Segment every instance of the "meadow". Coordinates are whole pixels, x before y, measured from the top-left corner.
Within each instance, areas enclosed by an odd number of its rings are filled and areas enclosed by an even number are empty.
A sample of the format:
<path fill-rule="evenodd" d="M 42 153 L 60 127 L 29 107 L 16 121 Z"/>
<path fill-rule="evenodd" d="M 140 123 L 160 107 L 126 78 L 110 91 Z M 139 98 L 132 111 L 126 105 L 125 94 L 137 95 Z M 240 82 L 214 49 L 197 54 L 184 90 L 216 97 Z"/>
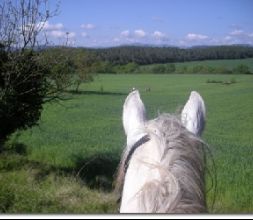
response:
<path fill-rule="evenodd" d="M 217 188 L 208 191 L 207 198 L 210 213 L 253 213 L 253 162 L 252 158 L 253 152 L 253 79 L 252 75 L 180 74 L 159 75 L 145 74 L 135 75 L 131 74 L 115 75 L 104 74 L 96 76 L 94 82 L 87 84 L 82 84 L 78 93 L 70 90 L 66 92 L 64 101 L 45 104 L 39 125 L 25 131 L 16 132 L 9 140 L 0 156 L 0 212 L 15 213 L 68 213 L 72 214 L 99 213 L 113 213 L 118 212 L 117 197 L 113 192 L 113 180 L 125 142 L 125 138 L 121 119 L 123 103 L 130 90 L 134 87 L 139 89 L 150 119 L 156 117 L 159 113 L 168 112 L 172 113 L 178 112 L 187 100 L 191 91 L 196 90 L 203 96 L 207 109 L 207 120 L 203 138 L 209 145 L 216 168 L 217 180 Z M 236 84 L 208 83 L 208 80 L 229 81 L 232 77 Z M 211 178 L 207 175 L 207 188 L 211 187 Z"/>
<path fill-rule="evenodd" d="M 199 65 L 200 64 L 205 66 L 220 67 L 226 68 L 230 70 L 231 70 L 237 66 L 243 64 L 243 65 L 247 65 L 250 69 L 251 73 L 253 70 L 253 58 L 248 58 L 246 59 L 237 59 L 231 60 L 233 59 L 216 60 L 212 60 L 196 61 L 181 63 L 175 63 L 176 67 L 180 67 L 188 65 L 190 67 L 195 65 Z"/>

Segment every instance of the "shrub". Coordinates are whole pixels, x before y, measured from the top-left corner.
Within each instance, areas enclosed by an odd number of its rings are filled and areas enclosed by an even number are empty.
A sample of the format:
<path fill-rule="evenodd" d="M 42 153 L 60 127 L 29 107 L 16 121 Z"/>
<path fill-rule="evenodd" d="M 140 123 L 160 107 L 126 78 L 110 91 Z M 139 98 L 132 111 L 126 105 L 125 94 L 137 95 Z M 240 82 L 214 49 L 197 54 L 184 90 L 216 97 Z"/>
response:
<path fill-rule="evenodd" d="M 184 74 L 188 73 L 189 69 L 190 68 L 186 65 L 180 65 L 182 66 L 178 66 L 176 69 L 176 73 L 183 74 Z"/>
<path fill-rule="evenodd" d="M 138 69 L 139 65 L 133 62 L 126 64 L 124 67 L 126 73 L 133 73 Z"/>
<path fill-rule="evenodd" d="M 169 63 L 171 64 L 167 64 L 166 67 L 166 73 L 174 73 L 176 70 L 175 64 L 173 63 Z"/>
<path fill-rule="evenodd" d="M 158 74 L 161 73 L 165 73 L 166 72 L 166 68 L 165 65 L 159 64 L 155 64 L 157 65 L 154 65 L 152 69 L 152 73 Z"/>
<path fill-rule="evenodd" d="M 211 80 L 209 79 L 205 82 L 208 83 L 223 83 L 223 81 L 221 80 Z"/>
<path fill-rule="evenodd" d="M 0 2 L 0 61 L 0 144 L 0 148 L 10 134 L 18 129 L 22 129 L 30 127 L 37 123 L 40 117 L 43 102 L 48 90 L 49 82 L 46 77 L 50 71 L 45 65 L 39 64 L 40 60 L 37 51 L 44 42 L 47 46 L 47 38 L 40 34 L 49 18 L 57 14 L 58 9 L 51 11 L 53 5 L 49 5 L 48 0 L 24 0 L 20 1 L 2 0 Z"/>
<path fill-rule="evenodd" d="M 247 65 L 243 64 L 239 64 L 238 66 L 234 68 L 232 72 L 236 74 L 250 74 L 250 72 L 251 74 L 250 69 Z"/>
<path fill-rule="evenodd" d="M 112 63 L 105 61 L 107 62 L 98 62 L 94 64 L 94 71 L 97 73 L 116 73 L 115 70 L 115 69 Z"/>
<path fill-rule="evenodd" d="M 14 52 L 7 59 L 7 53 L 6 55 L 2 49 L 1 53 L 4 58 L 1 62 L 0 75 L 0 142 L 3 142 L 10 134 L 18 129 L 22 129 L 30 127 L 36 124 L 39 119 L 42 108 L 43 100 L 46 94 L 47 85 L 46 76 L 48 74 L 49 70 L 39 65 L 34 54 L 30 51 L 15 54 Z"/>

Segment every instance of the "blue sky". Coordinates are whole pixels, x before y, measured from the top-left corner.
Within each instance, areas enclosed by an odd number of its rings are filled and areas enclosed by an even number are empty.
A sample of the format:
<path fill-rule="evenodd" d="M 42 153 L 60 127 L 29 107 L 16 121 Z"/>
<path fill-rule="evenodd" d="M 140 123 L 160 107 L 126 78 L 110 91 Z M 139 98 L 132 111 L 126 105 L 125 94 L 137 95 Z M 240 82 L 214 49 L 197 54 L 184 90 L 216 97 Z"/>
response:
<path fill-rule="evenodd" d="M 68 32 L 69 43 L 73 46 L 96 47 L 102 47 L 115 46 L 125 44 L 143 44 L 166 45 L 184 46 L 203 45 L 234 44 L 253 44 L 253 0 L 60 0 L 60 11 L 59 15 L 49 20 L 44 29 L 47 33 L 51 42 L 58 44 L 64 42 L 66 37 L 66 32 Z M 50 0 L 51 8 L 58 1 Z"/>

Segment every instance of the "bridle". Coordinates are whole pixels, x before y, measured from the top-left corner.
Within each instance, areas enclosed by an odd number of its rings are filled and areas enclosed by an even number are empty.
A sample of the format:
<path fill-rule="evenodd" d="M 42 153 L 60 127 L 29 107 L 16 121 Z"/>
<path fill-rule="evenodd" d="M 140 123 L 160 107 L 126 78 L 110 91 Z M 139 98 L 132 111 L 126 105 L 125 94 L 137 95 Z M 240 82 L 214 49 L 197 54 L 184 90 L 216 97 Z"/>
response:
<path fill-rule="evenodd" d="M 124 177 L 122 178 L 125 178 L 126 173 L 129 166 L 130 161 L 135 151 L 142 145 L 148 142 L 149 140 L 150 142 L 150 138 L 149 135 L 146 135 L 144 136 L 140 139 L 132 146 L 127 155 L 124 163 Z M 121 199 L 121 193 L 117 201 L 117 203 L 120 203 Z"/>
<path fill-rule="evenodd" d="M 133 155 L 136 150 L 137 149 L 142 145 L 148 142 L 150 139 L 149 135 L 145 135 L 132 146 L 126 158 L 124 165 L 124 173 L 126 174 L 129 164 L 130 160 L 131 159 Z"/>

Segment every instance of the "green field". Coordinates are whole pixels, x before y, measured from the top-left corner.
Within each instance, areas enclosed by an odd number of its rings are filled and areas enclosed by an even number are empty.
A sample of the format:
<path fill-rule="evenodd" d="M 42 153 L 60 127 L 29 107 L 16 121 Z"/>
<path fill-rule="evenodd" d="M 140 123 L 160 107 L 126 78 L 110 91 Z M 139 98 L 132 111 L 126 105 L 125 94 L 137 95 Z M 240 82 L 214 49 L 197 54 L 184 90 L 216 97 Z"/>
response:
<path fill-rule="evenodd" d="M 71 92 L 66 93 L 66 100 L 55 103 L 45 105 L 39 125 L 28 130 L 19 132 L 13 135 L 0 156 L 0 212 L 15 213 L 113 213 L 117 212 L 116 196 L 112 192 L 113 179 L 125 141 L 124 133 L 121 120 L 122 106 L 129 91 L 134 87 L 139 89 L 150 119 L 163 112 L 174 112 L 184 105 L 191 91 L 195 90 L 201 93 L 207 106 L 207 123 L 203 138 L 209 144 L 217 170 L 217 187 L 214 206 L 212 205 L 214 194 L 213 190 L 208 193 L 208 205 L 210 213 L 253 213 L 253 162 L 252 158 L 253 152 L 253 77 L 249 75 L 165 75 L 98 75 L 93 83 L 83 84 L 78 94 Z M 228 85 L 217 83 L 205 83 L 209 80 L 216 80 L 227 81 L 235 78 L 236 83 Z M 208 177 L 208 187 L 210 187 L 210 178 Z M 147 88 L 151 88 L 149 92 L 145 92 Z"/>
<path fill-rule="evenodd" d="M 176 63 L 176 67 L 188 65 L 190 67 L 196 65 L 200 65 L 216 67 L 224 67 L 229 69 L 230 70 L 231 70 L 237 66 L 241 64 L 247 65 L 250 69 L 251 73 L 253 70 L 253 58 L 246 58 L 248 59 L 244 59 L 226 60 L 213 60 L 199 61 L 195 61 L 183 63 Z"/>
<path fill-rule="evenodd" d="M 241 74 L 235 71 L 238 67 L 242 65 L 247 68 L 248 68 L 249 72 L 253 73 L 253 58 L 248 58 L 246 59 L 236 59 L 212 60 L 194 61 L 182 62 L 174 63 L 175 65 L 175 69 L 173 73 L 182 74 L 197 74 L 195 73 L 202 74 L 228 74 L 229 71 L 231 75 L 232 74 Z M 171 73 L 172 70 L 168 71 L 168 63 L 164 63 L 166 64 L 158 64 L 142 65 L 135 71 L 138 73 L 152 73 L 156 74 L 160 71 L 164 71 L 159 73 Z M 165 70 L 162 68 L 164 66 Z"/>

